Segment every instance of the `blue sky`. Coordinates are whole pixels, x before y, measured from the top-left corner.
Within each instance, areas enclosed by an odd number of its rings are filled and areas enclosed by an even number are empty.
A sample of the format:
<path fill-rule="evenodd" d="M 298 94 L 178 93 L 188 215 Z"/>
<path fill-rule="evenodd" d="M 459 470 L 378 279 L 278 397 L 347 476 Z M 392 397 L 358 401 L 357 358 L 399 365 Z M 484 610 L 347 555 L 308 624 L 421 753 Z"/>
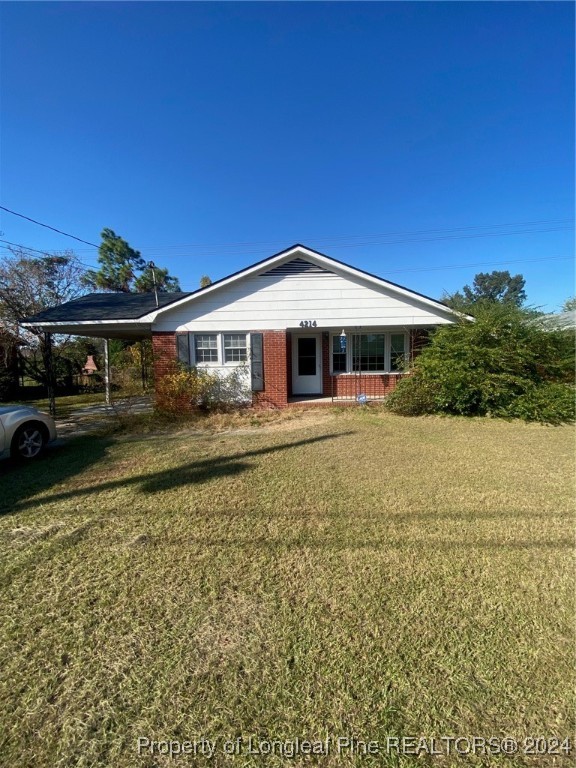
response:
<path fill-rule="evenodd" d="M 504 269 L 525 275 L 529 303 L 553 311 L 574 291 L 574 5 L 562 2 L 202 3 L 3 3 L 1 7 L 1 107 L 0 204 L 96 244 L 103 227 L 112 228 L 143 254 L 179 277 L 184 289 L 196 289 L 202 273 L 217 279 L 298 242 L 436 298 L 470 283 L 477 272 Z M 2 239 L 49 251 L 73 248 L 87 265 L 95 264 L 97 251 L 1 211 Z"/>

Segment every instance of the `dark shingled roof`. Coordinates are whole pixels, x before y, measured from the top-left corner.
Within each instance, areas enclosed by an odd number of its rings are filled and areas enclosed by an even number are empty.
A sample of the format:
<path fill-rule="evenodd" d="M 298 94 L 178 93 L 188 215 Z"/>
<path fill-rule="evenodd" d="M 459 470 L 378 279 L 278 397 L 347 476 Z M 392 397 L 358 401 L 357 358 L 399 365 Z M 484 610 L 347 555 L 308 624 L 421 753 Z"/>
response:
<path fill-rule="evenodd" d="M 31 317 L 24 318 L 22 322 L 28 323 L 94 321 L 119 320 L 137 319 L 157 309 L 154 293 L 93 293 L 46 310 Z M 164 307 L 192 294 L 188 292 L 158 292 L 158 307 Z"/>

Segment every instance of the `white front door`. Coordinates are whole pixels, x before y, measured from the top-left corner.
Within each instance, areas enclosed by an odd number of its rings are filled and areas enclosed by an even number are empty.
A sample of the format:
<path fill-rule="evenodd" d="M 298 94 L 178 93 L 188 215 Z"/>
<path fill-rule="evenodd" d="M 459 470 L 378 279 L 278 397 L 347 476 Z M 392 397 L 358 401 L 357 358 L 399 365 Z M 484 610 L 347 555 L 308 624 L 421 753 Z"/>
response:
<path fill-rule="evenodd" d="M 317 334 L 292 334 L 292 390 L 294 395 L 322 394 L 321 346 L 321 336 Z"/>

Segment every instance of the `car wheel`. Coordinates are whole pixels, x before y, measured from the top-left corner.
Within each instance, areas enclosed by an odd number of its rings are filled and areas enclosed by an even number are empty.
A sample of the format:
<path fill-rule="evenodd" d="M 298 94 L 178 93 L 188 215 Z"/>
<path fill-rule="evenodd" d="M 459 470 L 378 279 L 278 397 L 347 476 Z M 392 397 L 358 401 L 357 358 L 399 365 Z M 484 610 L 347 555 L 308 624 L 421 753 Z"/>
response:
<path fill-rule="evenodd" d="M 43 426 L 37 423 L 29 423 L 20 426 L 13 437 L 11 449 L 11 454 L 13 458 L 28 460 L 36 458 L 43 452 L 47 442 L 47 436 L 46 431 Z"/>

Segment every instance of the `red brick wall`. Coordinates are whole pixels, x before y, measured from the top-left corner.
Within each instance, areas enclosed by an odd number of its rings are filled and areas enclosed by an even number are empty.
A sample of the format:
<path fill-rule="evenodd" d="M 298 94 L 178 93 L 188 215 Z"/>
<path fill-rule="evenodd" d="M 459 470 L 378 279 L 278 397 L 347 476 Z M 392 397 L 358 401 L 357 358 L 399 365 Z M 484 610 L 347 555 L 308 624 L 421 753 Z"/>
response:
<path fill-rule="evenodd" d="M 286 344 L 287 366 L 287 387 L 288 397 L 292 396 L 292 353 L 292 336 L 291 332 L 287 332 L 286 337 Z"/>
<path fill-rule="evenodd" d="M 156 401 L 156 405 L 161 408 L 164 404 L 158 384 L 161 378 L 170 373 L 174 373 L 176 369 L 177 356 L 176 337 L 175 333 L 171 332 L 160 332 L 152 334 L 153 365 Z"/>
<path fill-rule="evenodd" d="M 258 407 L 270 407 L 281 408 L 287 406 L 288 396 L 288 368 L 287 353 L 288 347 L 287 332 L 283 330 L 268 330 L 263 332 L 264 382 L 264 392 L 253 392 L 253 404 Z"/>
<path fill-rule="evenodd" d="M 156 382 L 162 376 L 174 371 L 175 365 L 177 359 L 176 336 L 174 332 L 159 332 L 152 334 L 152 343 L 154 370 L 154 377 Z"/>
<path fill-rule="evenodd" d="M 390 393 L 396 386 L 398 382 L 405 375 L 393 374 L 363 374 L 362 375 L 354 374 L 340 374 L 333 377 L 334 397 L 349 397 L 354 398 L 361 394 L 365 394 L 368 399 L 375 398 L 380 398 Z"/>
<path fill-rule="evenodd" d="M 265 391 L 253 393 L 253 404 L 258 407 L 285 407 L 292 390 L 292 375 L 291 334 L 283 330 L 263 331 L 264 380 Z M 368 398 L 383 397 L 393 390 L 402 376 L 397 374 L 365 374 L 361 376 L 350 374 L 342 374 L 332 377 L 330 373 L 330 340 L 328 334 L 323 333 L 321 337 L 322 363 L 322 385 L 324 397 L 347 397 L 354 398 L 361 393 L 366 394 Z M 172 332 L 159 332 L 152 335 L 155 383 L 164 375 L 174 371 L 177 358 L 176 335 Z M 422 328 L 410 331 L 410 356 L 415 357 L 427 342 L 428 332 Z"/>
<path fill-rule="evenodd" d="M 286 331 L 263 331 L 264 383 L 265 391 L 253 393 L 253 404 L 260 407 L 286 407 L 288 397 L 288 354 L 289 344 Z M 172 332 L 153 333 L 152 338 L 154 365 L 154 378 L 156 383 L 165 375 L 174 372 L 177 359 L 176 334 Z"/>

